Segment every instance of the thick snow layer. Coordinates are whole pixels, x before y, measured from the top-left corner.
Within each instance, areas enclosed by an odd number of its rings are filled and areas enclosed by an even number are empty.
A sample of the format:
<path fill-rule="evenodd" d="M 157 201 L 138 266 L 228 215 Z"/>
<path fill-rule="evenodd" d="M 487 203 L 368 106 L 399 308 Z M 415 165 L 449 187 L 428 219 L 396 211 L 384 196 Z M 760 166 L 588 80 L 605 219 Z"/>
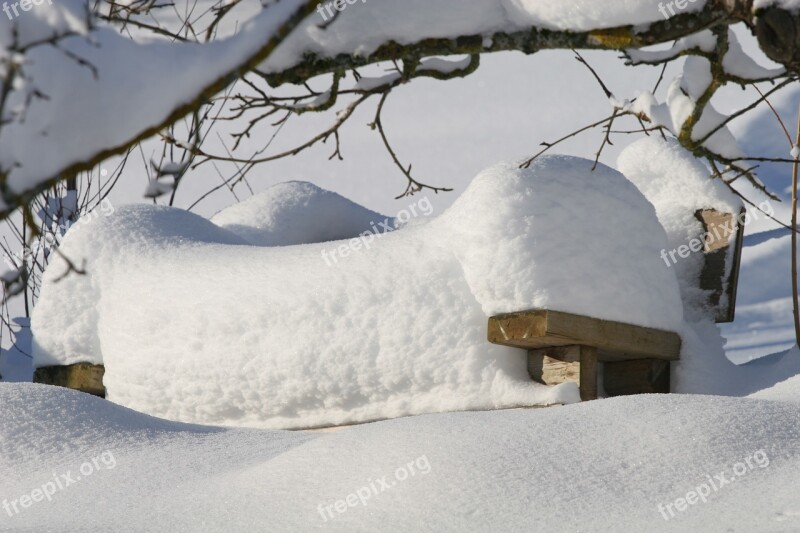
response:
<path fill-rule="evenodd" d="M 395 229 L 394 219 L 367 209 L 337 194 L 320 188 L 308 182 L 293 181 L 279 184 L 242 202 L 233 205 L 217 213 L 210 221 L 236 234 L 251 244 L 259 246 L 280 246 L 315 243 L 353 238 L 364 232 L 383 232 Z"/>
<path fill-rule="evenodd" d="M 155 419 L 74 391 L 36 385 L 0 384 L 0 492 L 11 513 L 0 507 L 0 529 L 32 531 L 374 531 L 651 531 L 797 531 L 800 512 L 796 491 L 800 465 L 800 424 L 796 405 L 764 400 L 671 395 L 626 397 L 548 409 L 440 414 L 377 423 L 326 433 L 228 429 L 177 424 Z"/>
<path fill-rule="evenodd" d="M 666 229 L 669 239 L 678 238 L 684 240 L 691 234 L 687 231 L 680 233 L 686 222 L 686 212 L 690 213 L 689 218 L 694 218 L 693 213 L 699 209 L 710 208 L 738 212 L 742 207 L 742 201 L 719 180 L 711 178 L 711 173 L 700 161 L 682 147 L 673 139 L 663 139 L 658 136 L 648 136 L 634 142 L 623 151 L 618 160 L 618 167 L 628 179 L 632 181 L 655 206 L 660 221 Z M 691 231 L 697 228 L 687 228 Z"/>
<path fill-rule="evenodd" d="M 687 247 L 703 233 L 703 225 L 694 215 L 698 210 L 709 209 L 739 214 L 743 206 L 742 201 L 719 180 L 711 178 L 710 172 L 701 162 L 672 139 L 667 140 L 654 136 L 643 138 L 633 143 L 622 152 L 618 160 L 618 169 L 640 189 L 647 199 L 655 206 L 658 217 L 668 236 L 668 246 L 661 255 L 663 268 L 674 269 L 679 280 L 684 300 L 688 305 L 696 308 L 702 304 L 703 296 L 697 287 L 703 263 L 703 255 L 700 251 L 691 253 L 688 257 L 682 257 L 675 252 L 681 247 Z"/>
<path fill-rule="evenodd" d="M 486 314 L 537 307 L 553 309 L 665 329 L 676 329 L 681 322 L 682 313 L 674 275 L 659 265 L 658 253 L 666 239 L 652 207 L 635 187 L 618 172 L 601 164 L 593 173 L 589 160 L 563 157 L 545 157 L 536 161 L 530 170 L 519 170 L 515 164 L 503 164 L 483 172 L 441 218 L 440 222 L 456 236 L 452 245 L 464 269 L 464 273 Z"/>
<path fill-rule="evenodd" d="M 59 259 L 49 266 L 32 320 L 35 366 L 88 362 L 104 363 L 110 400 L 164 418 L 205 423 L 282 427 L 334 424 L 428 412 L 577 401 L 575 384 L 549 388 L 529 381 L 524 351 L 488 344 L 486 334 L 487 315 L 542 307 L 673 330 L 682 324 L 682 306 L 675 274 L 662 265 L 658 254 L 667 241 L 652 206 L 622 174 L 602 165 L 592 173 L 590 160 L 554 156 L 540 158 L 529 170 L 507 163 L 483 171 L 449 210 L 427 224 L 411 225 L 398 231 L 337 242 L 273 248 L 244 247 L 240 238 L 191 213 L 163 207 L 139 206 L 117 209 L 114 215 L 92 220 L 84 231 L 68 233 L 60 250 L 74 261 L 88 260 L 86 276 L 71 275 L 56 283 L 65 268 Z"/>

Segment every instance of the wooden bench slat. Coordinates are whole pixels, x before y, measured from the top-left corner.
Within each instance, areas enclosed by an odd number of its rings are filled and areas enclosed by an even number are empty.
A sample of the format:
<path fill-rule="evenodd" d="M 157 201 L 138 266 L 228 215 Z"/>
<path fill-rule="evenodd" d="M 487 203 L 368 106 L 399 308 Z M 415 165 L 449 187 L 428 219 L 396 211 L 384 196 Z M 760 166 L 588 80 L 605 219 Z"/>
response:
<path fill-rule="evenodd" d="M 680 336 L 672 332 L 550 310 L 531 310 L 520 312 L 497 315 L 489 318 L 488 331 L 488 342 L 525 349 L 548 348 L 558 346 L 580 345 L 598 348 L 598 361 L 613 361 L 637 359 L 679 360 L 681 341 Z"/>

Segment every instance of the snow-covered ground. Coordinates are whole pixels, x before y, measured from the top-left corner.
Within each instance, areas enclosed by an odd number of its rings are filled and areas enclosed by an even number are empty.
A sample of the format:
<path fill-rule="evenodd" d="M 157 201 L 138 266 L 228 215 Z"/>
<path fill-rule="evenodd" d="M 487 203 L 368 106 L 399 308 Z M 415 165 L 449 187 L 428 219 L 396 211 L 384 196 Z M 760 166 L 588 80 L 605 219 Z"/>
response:
<path fill-rule="evenodd" d="M 752 235 L 745 237 L 736 311 L 735 323 L 722 326 L 723 332 L 728 341 L 726 348 L 728 356 L 735 362 L 744 362 L 788 349 L 795 344 L 791 297 L 791 241 L 789 230 L 781 228 Z"/>
<path fill-rule="evenodd" d="M 57 388 L 26 384 L 0 384 L 0 529 L 18 531 L 299 531 L 707 531 L 788 532 L 800 529 L 800 505 L 795 487 L 800 470 L 800 422 L 797 403 L 759 399 L 672 395 L 629 397 L 544 409 L 426 415 L 347 428 L 331 433 L 230 429 L 184 425 L 152 418 L 91 396 Z M 797 402 L 796 380 L 761 396 Z"/>

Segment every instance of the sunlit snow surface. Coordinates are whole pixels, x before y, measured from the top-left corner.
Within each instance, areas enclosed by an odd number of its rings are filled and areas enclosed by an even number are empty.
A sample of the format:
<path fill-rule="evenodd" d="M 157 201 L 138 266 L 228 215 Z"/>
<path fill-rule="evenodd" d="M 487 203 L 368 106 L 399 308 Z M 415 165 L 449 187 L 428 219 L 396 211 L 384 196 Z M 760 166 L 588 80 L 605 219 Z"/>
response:
<path fill-rule="evenodd" d="M 627 397 L 545 409 L 428 415 L 347 428 L 331 434 L 222 429 L 165 422 L 77 392 L 38 385 L 0 384 L 0 498 L 11 502 L 68 473 L 75 481 L 46 498 L 10 514 L 0 508 L 0 530 L 25 531 L 377 531 L 740 531 L 757 532 L 796 531 L 800 524 L 796 485 L 800 469 L 800 425 L 795 404 L 750 399 L 671 395 Z M 709 495 L 679 510 L 675 501 L 707 486 Z"/>

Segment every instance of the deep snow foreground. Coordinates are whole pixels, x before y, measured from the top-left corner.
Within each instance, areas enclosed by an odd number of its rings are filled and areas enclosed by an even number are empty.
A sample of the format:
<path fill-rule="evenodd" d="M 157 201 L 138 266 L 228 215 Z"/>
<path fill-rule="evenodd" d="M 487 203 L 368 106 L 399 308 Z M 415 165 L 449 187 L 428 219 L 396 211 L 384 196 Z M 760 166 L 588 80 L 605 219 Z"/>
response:
<path fill-rule="evenodd" d="M 88 260 L 89 276 L 70 276 L 56 283 L 65 268 L 59 260 L 50 265 L 32 320 L 35 366 L 91 362 L 106 365 L 105 383 L 112 401 L 156 416 L 190 422 L 267 427 L 308 427 L 443 411 L 573 402 L 579 398 L 573 382 L 552 388 L 529 381 L 524 351 L 490 344 L 486 339 L 487 316 L 503 312 L 546 308 L 671 330 L 681 327 L 682 309 L 676 278 L 658 256 L 667 239 L 651 204 L 622 174 L 602 165 L 593 173 L 591 160 L 553 156 L 541 158 L 528 170 L 504 163 L 481 173 L 449 210 L 427 223 L 411 224 L 401 230 L 348 241 L 272 248 L 247 246 L 243 239 L 191 213 L 152 205 L 120 208 L 111 217 L 92 220 L 67 234 L 61 250 L 74 261 Z M 297 193 L 297 186 L 281 188 L 287 196 Z"/>
<path fill-rule="evenodd" d="M 300 433 L 191 426 L 159 420 L 74 391 L 30 384 L 0 384 L 0 504 L 9 503 L 11 514 L 0 507 L 0 529 L 31 531 L 386 531 L 796 531 L 800 526 L 796 481 L 800 472 L 800 423 L 796 404 L 763 400 L 671 395 L 619 398 L 546 409 L 428 415 L 347 428 L 335 433 Z"/>

